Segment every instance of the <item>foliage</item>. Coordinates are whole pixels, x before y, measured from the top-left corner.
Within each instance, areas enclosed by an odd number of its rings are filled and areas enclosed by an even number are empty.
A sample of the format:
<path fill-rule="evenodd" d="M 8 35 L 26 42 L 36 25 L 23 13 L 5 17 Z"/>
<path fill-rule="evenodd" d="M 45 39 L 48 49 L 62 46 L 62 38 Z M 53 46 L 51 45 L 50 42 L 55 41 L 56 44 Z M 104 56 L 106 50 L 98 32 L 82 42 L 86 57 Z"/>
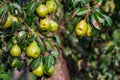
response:
<path fill-rule="evenodd" d="M 41 9 L 38 9 L 39 7 L 41 4 L 45 6 L 45 5 L 47 2 L 48 1 L 35 0 L 37 1 L 32 0 L 28 0 L 24 1 L 25 0 L 21 0 L 15 1 L 17 0 L 6 1 L 2 0 L 4 1 L 0 1 L 0 68 L 0 75 L 3 75 L 9 71 L 9 72 L 13 73 L 15 68 L 19 71 L 26 70 L 27 67 L 30 73 L 31 72 L 38 77 L 44 76 L 43 73 L 43 71 L 47 73 L 51 68 L 54 69 L 53 64 L 54 66 L 56 58 L 59 56 L 59 51 L 58 51 L 60 43 L 59 37 L 58 36 L 55 32 L 57 31 L 58 27 L 58 23 L 54 15 L 56 15 L 57 9 L 56 11 L 57 6 L 56 2 L 54 1 L 51 1 L 51 3 L 47 4 L 46 11 L 48 12 L 48 8 L 54 2 L 55 6 L 56 4 L 56 8 L 53 9 L 55 10 L 52 10 L 54 6 L 50 7 L 51 8 L 51 12 L 47 13 L 43 17 L 44 13 L 40 11 Z M 42 64 L 42 67 L 41 68 L 40 64 L 42 63 L 44 64 L 44 68 Z M 54 70 L 53 72 L 48 74 L 48 76 L 53 74 Z M 50 30 L 53 26 L 53 30 L 51 32 Z M 44 7 L 40 7 L 43 11 Z M 4 77 L 0 77 L 0 79 L 4 79 Z M 23 75 L 25 73 L 24 71 Z M 14 78 L 14 73 L 13 76 Z M 42 17 L 41 15 L 42 13 Z M 46 21 L 47 19 L 47 23 Z M 50 21 L 51 19 L 51 23 Z M 49 26 L 48 24 L 49 22 Z"/>
<path fill-rule="evenodd" d="M 119 5 L 120 5 L 119 1 L 109 0 L 104 1 L 102 0 L 50 0 L 55 2 L 57 5 L 57 9 L 49 12 L 45 11 L 45 16 L 41 16 L 42 12 L 40 12 L 36 11 L 36 9 L 40 4 L 44 4 L 45 5 L 47 0 L 14 0 L 8 1 L 4 0 L 2 1 L 0 0 L 0 74 L 9 77 L 10 73 L 13 73 L 14 68 L 15 68 L 20 71 L 25 70 L 26 66 L 27 66 L 30 73 L 33 77 L 35 77 L 31 72 L 34 70 L 43 62 L 45 70 L 45 72 L 49 71 L 51 67 L 55 64 L 56 60 L 56 59 L 59 55 L 59 50 L 62 49 L 64 53 L 64 55 L 69 67 L 71 78 L 73 80 L 119 80 L 120 71 L 119 69 L 120 57 L 119 52 L 120 54 L 120 29 L 119 20 L 120 14 L 118 13 L 120 9 Z M 89 37 L 86 32 L 83 37 L 76 34 L 75 31 L 76 26 L 81 20 L 85 21 L 87 25 L 89 25 L 91 29 L 90 34 L 93 34 Z M 47 26 L 46 32 L 45 29 L 43 24 L 39 24 L 44 18 L 48 18 L 55 21 L 59 24 L 59 28 L 56 33 L 50 32 L 49 26 L 46 22 Z M 38 49 L 39 55 L 36 59 L 35 57 L 30 57 L 26 55 L 26 50 L 28 47 L 34 40 L 38 44 L 34 47 L 39 47 L 40 51 Z M 16 56 L 18 57 L 12 56 L 10 55 L 10 51 L 13 45 L 16 45 L 14 44 L 18 44 L 21 49 L 22 53 L 21 56 Z M 6 23 L 8 18 L 10 14 L 18 18 L 18 23 L 17 21 L 13 21 L 10 28 L 3 28 Z M 15 62 L 14 67 L 10 66 Z M 43 75 L 44 77 L 47 75 Z M 0 78 L 4 78 L 0 76 Z"/>

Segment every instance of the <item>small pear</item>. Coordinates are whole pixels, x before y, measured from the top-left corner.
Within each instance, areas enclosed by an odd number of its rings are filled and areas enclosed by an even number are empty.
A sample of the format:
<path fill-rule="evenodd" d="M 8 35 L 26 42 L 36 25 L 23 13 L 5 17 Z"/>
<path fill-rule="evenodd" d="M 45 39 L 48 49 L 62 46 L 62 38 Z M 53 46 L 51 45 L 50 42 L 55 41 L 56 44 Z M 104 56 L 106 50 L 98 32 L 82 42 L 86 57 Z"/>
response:
<path fill-rule="evenodd" d="M 39 47 L 38 46 L 36 41 L 34 41 L 27 47 L 26 52 L 27 56 L 30 57 L 37 58 L 39 55 L 41 51 Z"/>
<path fill-rule="evenodd" d="M 90 37 L 92 36 L 92 27 L 88 24 L 87 36 Z"/>

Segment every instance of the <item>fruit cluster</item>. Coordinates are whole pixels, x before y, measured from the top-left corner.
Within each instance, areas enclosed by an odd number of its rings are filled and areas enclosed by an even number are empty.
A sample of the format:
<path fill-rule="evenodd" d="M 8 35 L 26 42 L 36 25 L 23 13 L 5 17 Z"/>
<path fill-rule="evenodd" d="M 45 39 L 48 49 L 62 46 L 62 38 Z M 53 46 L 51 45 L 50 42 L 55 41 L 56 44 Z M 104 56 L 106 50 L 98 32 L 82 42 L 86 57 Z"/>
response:
<path fill-rule="evenodd" d="M 40 20 L 39 27 L 41 31 L 42 34 L 45 35 L 49 33 L 50 32 L 56 32 L 58 28 L 58 24 L 53 20 L 49 19 L 51 18 L 46 17 L 48 13 L 49 14 L 55 11 L 56 11 L 57 7 L 57 5 L 54 0 L 48 0 L 47 2 L 46 0 L 46 5 L 40 4 L 36 9 L 36 13 L 37 13 L 39 17 L 43 18 L 45 19 Z M 47 18 L 44 18 L 45 17 Z"/>
<path fill-rule="evenodd" d="M 89 37 L 93 36 L 92 35 L 92 27 L 88 24 L 87 24 L 85 20 L 80 20 L 77 24 L 75 28 L 75 31 L 76 35 L 80 36 L 84 36 L 87 35 Z"/>
<path fill-rule="evenodd" d="M 41 50 L 38 46 L 37 42 L 35 41 L 33 41 L 33 43 L 32 41 L 26 49 L 26 51 L 25 51 L 28 58 L 32 58 L 34 59 L 30 62 L 29 67 L 30 65 L 30 69 L 32 69 L 33 74 L 34 74 L 39 77 L 41 77 L 43 74 L 44 73 L 47 75 L 51 76 L 52 74 L 53 76 L 54 70 L 53 64 L 52 62 L 49 66 L 45 64 L 43 64 L 43 62 L 42 58 L 39 57 L 40 53 L 41 55 Z M 13 45 L 10 51 L 10 54 L 14 57 L 16 57 L 12 60 L 14 61 L 11 61 L 10 65 L 12 66 L 10 67 L 17 67 L 15 66 L 19 65 L 20 62 L 18 58 L 15 58 L 21 56 L 22 53 L 20 52 L 22 52 L 20 47 L 16 44 L 14 45 Z M 54 57 L 48 55 L 44 60 L 45 63 L 49 63 L 49 60 L 47 59 L 52 58 Z M 47 71 L 46 69 L 47 67 Z"/>
<path fill-rule="evenodd" d="M 38 16 L 42 18 L 39 23 L 40 32 L 44 35 L 48 34 L 50 32 L 56 32 L 58 30 L 58 26 L 57 22 L 56 22 L 48 17 L 46 16 L 49 14 L 55 11 L 56 11 L 57 7 L 57 5 L 54 0 L 48 0 L 50 1 L 46 1 L 46 5 L 41 4 L 36 8 L 36 12 Z M 3 23 L 3 28 L 10 28 L 12 24 L 12 22 L 18 22 L 18 18 L 14 16 L 9 13 L 7 18 L 4 24 Z"/>
<path fill-rule="evenodd" d="M 28 45 L 24 48 L 21 48 L 21 47 L 18 43 L 14 37 L 17 37 L 19 41 L 19 37 L 23 36 L 26 32 L 23 30 L 24 31 L 19 31 L 16 36 L 13 36 L 12 41 L 12 45 L 9 51 L 11 56 L 15 58 L 11 61 L 10 62 L 10 66 L 14 68 L 17 66 L 18 69 L 20 67 L 18 66 L 22 66 L 22 65 L 18 65 L 22 63 L 18 57 L 22 57 L 22 54 L 25 53 L 25 57 L 31 59 L 32 59 L 28 65 L 29 65 L 30 70 L 32 70 L 33 74 L 34 74 L 38 77 L 44 76 L 43 75 L 44 73 L 49 76 L 53 75 L 54 71 L 54 65 L 53 67 L 54 62 L 54 58 L 53 56 L 49 56 L 49 54 L 41 57 L 41 53 L 42 51 L 40 47 L 38 45 L 37 37 L 35 37 L 35 39 L 30 42 L 32 43 L 26 44 Z M 40 29 L 35 31 L 34 32 L 29 26 L 29 30 L 33 31 L 33 34 L 36 35 L 37 32 L 40 32 L 44 37 L 44 39 L 49 32 L 53 33 L 57 31 L 58 29 L 58 23 L 48 17 L 48 14 L 50 14 L 56 11 L 57 7 L 57 5 L 55 1 L 53 0 L 48 0 L 45 5 L 41 3 L 42 4 L 39 4 L 36 8 L 36 10 L 35 15 L 36 13 L 38 17 L 39 15 L 39 20 L 40 20 L 38 24 L 36 29 Z M 9 13 L 8 14 L 6 18 L 6 19 L 1 21 L 1 18 L 0 20 L 0 24 L 2 24 L 2 28 L 5 29 L 11 29 L 12 24 L 15 23 L 17 24 L 19 20 L 16 16 L 14 16 Z M 30 37 L 29 33 L 28 35 L 28 39 Z M 28 29 L 28 26 L 27 27 Z"/>

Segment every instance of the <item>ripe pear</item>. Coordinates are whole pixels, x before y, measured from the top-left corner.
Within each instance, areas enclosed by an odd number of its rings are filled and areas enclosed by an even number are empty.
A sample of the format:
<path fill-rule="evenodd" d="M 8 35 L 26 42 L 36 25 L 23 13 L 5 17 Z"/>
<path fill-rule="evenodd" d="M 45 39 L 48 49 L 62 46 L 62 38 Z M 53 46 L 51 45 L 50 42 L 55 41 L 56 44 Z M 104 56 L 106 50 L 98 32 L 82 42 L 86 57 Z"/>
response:
<path fill-rule="evenodd" d="M 79 36 L 84 36 L 86 34 L 88 27 L 88 26 L 85 20 L 82 20 L 78 22 L 75 29 L 75 33 Z"/>
<path fill-rule="evenodd" d="M 41 51 L 39 47 L 38 46 L 36 41 L 34 41 L 27 47 L 26 52 L 27 56 L 30 57 L 37 58 L 39 55 Z"/>

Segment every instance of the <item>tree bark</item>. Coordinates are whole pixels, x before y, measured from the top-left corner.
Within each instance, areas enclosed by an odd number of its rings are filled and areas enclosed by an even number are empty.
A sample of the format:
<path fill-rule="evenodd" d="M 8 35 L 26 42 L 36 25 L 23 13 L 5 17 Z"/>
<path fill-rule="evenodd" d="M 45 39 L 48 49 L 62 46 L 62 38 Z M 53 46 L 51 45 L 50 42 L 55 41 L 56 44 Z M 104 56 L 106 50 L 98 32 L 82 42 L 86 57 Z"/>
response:
<path fill-rule="evenodd" d="M 65 59 L 63 58 L 63 54 L 61 52 L 60 55 L 57 59 L 56 63 L 54 67 L 55 67 L 55 71 L 53 75 L 49 78 L 44 78 L 41 80 L 70 80 L 70 76 L 69 73 Z"/>

